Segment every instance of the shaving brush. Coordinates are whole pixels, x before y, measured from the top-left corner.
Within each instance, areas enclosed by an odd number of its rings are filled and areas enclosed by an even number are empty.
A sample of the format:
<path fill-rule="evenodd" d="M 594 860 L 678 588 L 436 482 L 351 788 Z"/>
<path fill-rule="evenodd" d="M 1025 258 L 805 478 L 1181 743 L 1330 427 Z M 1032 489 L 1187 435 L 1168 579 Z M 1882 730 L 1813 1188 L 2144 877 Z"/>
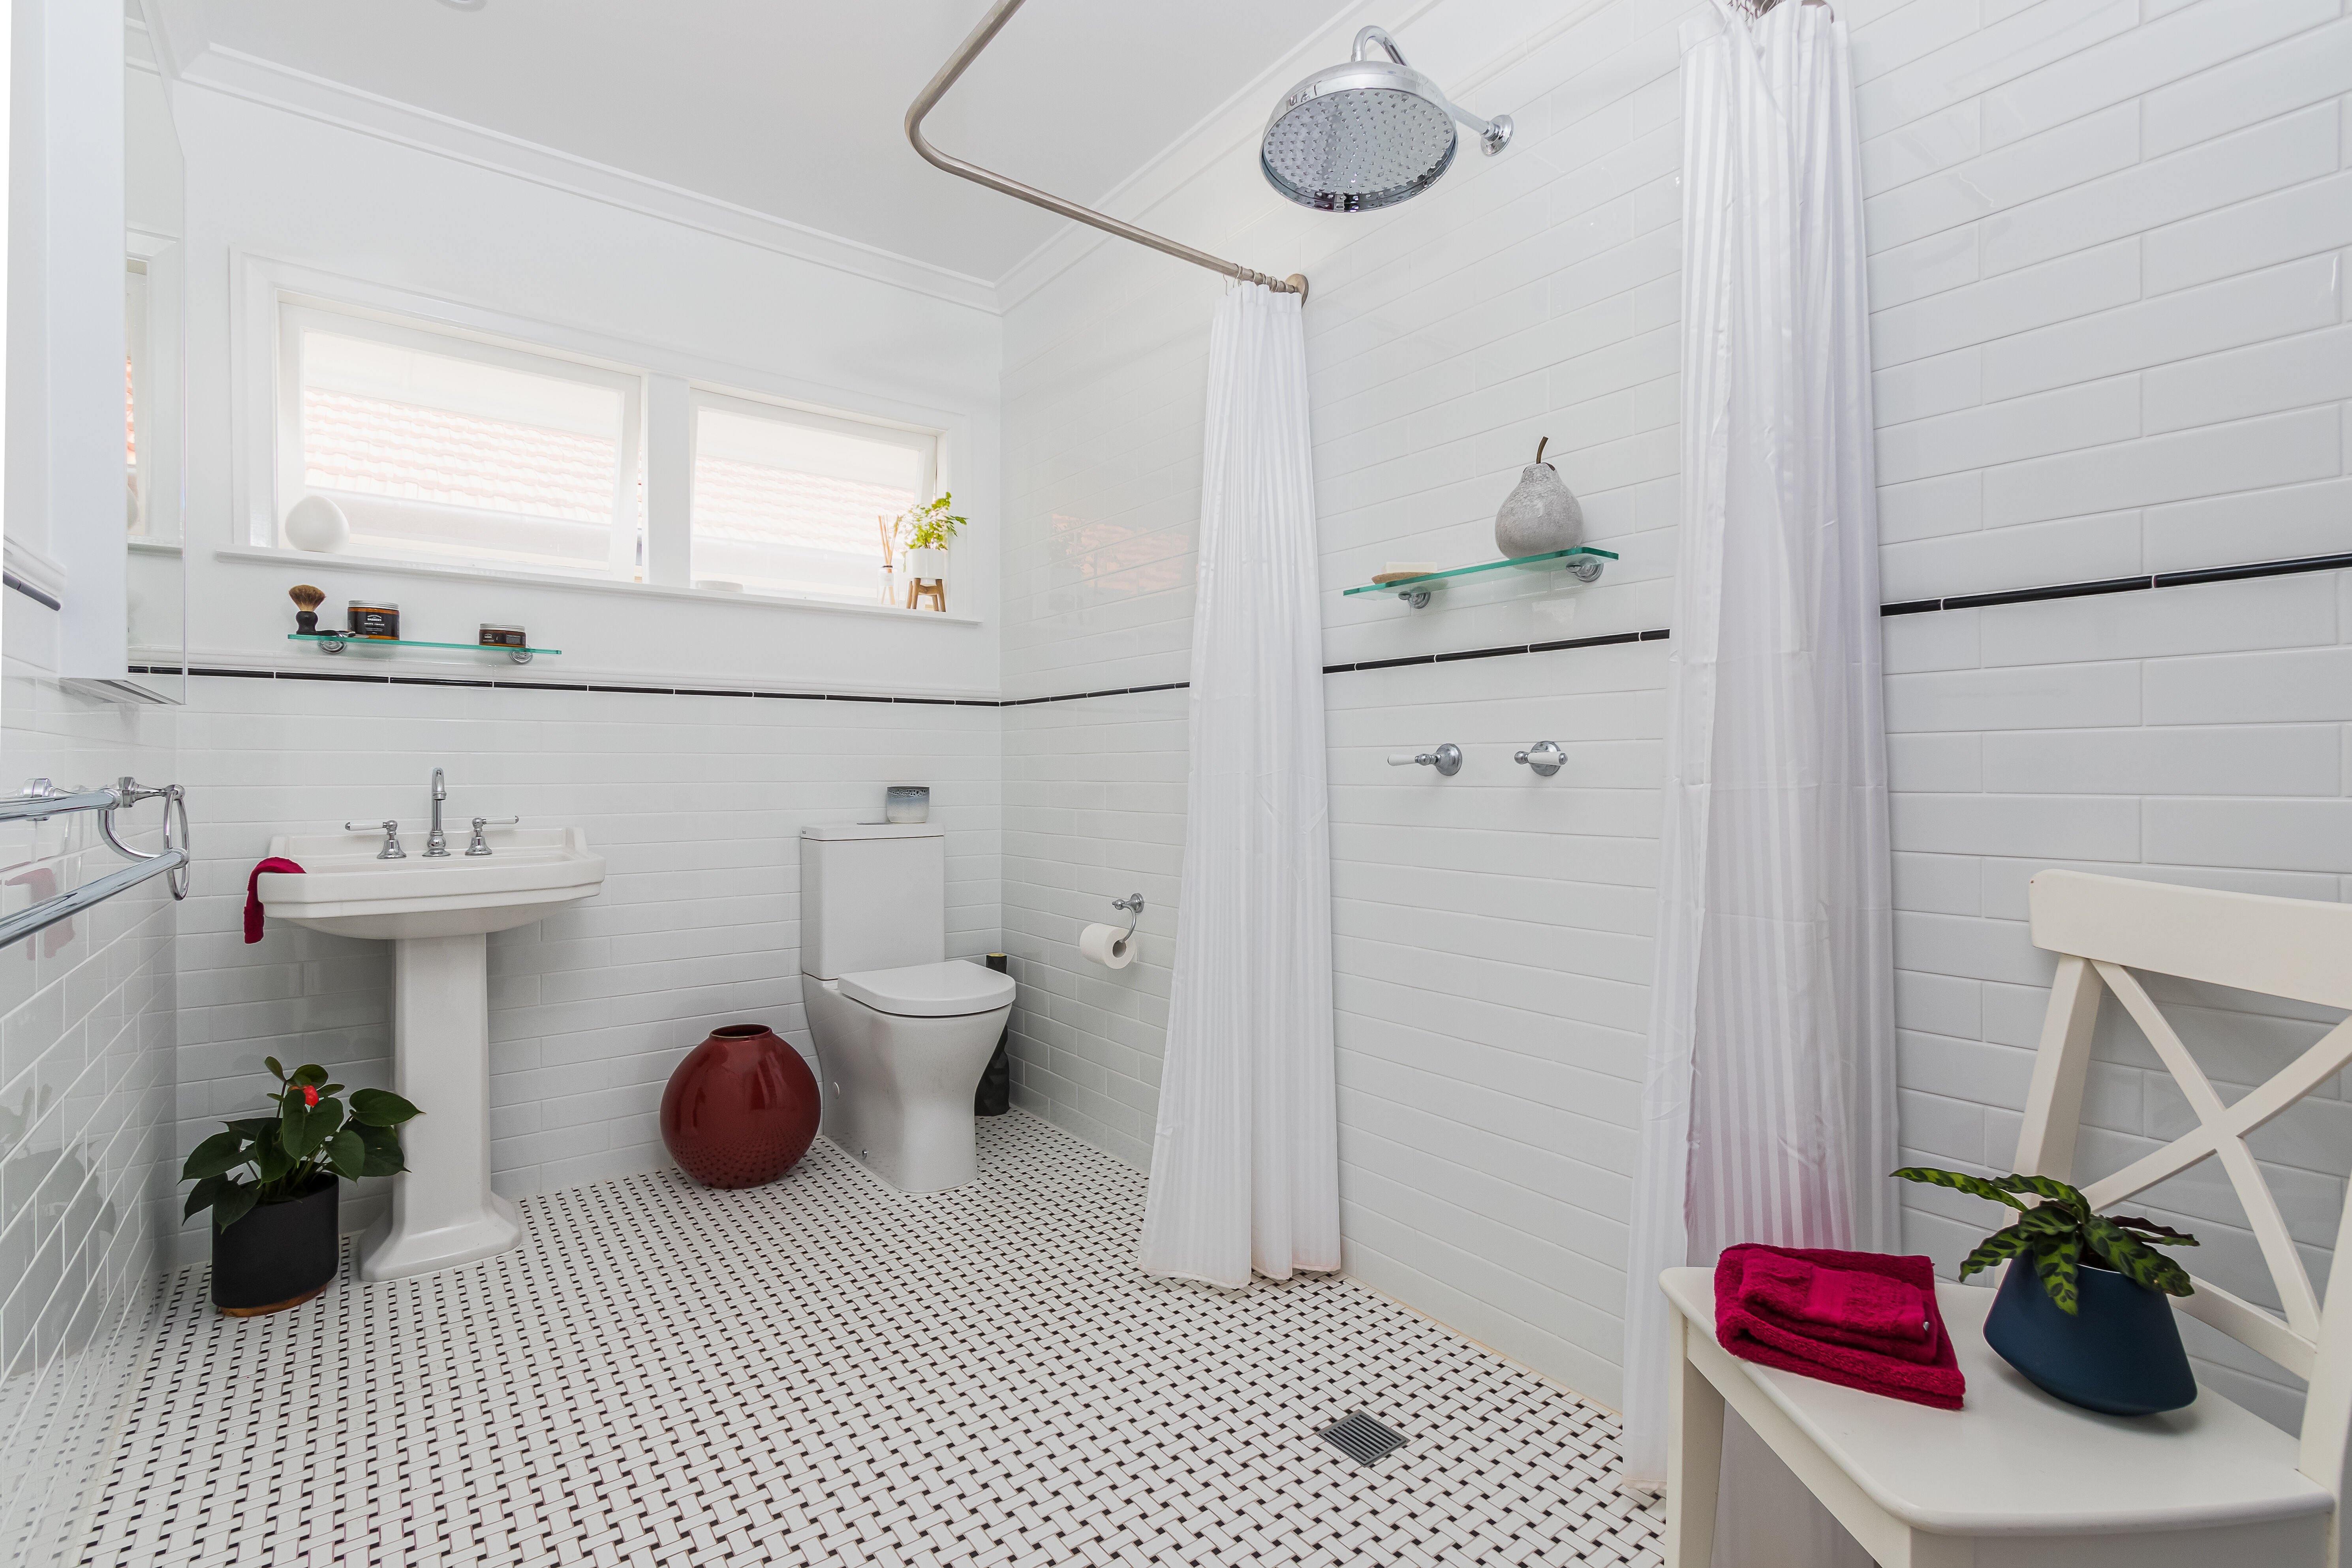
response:
<path fill-rule="evenodd" d="M 323 602 L 325 595 L 321 590 L 312 585 L 304 584 L 295 586 L 289 591 L 289 595 L 298 607 L 297 621 L 299 633 L 306 635 L 314 635 L 317 630 L 317 608 Z"/>

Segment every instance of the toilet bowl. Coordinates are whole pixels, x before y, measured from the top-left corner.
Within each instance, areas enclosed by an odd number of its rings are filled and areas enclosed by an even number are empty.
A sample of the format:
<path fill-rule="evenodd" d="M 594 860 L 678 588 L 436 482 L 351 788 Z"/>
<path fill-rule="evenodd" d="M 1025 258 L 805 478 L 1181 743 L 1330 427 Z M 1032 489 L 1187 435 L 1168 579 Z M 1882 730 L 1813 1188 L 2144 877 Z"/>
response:
<path fill-rule="evenodd" d="M 977 1178 L 973 1121 L 973 1092 L 1010 1014 L 1012 979 L 970 963 L 951 962 L 807 983 L 804 999 L 823 1071 L 821 1131 L 872 1172 L 906 1193 L 933 1192 L 963 1184 Z M 893 1012 L 895 1006 L 940 1005 L 919 997 L 901 999 L 895 992 L 967 991 L 957 1005 L 978 1005 L 985 1010 L 943 1015 Z"/>
<path fill-rule="evenodd" d="M 1010 1013 L 1014 989 L 1011 976 L 945 956 L 944 838 L 940 829 L 928 825 L 861 824 L 803 828 L 801 836 L 803 998 L 819 1062 L 821 1134 L 888 1184 L 908 1193 L 934 1192 L 967 1184 L 977 1177 L 973 1093 Z"/>

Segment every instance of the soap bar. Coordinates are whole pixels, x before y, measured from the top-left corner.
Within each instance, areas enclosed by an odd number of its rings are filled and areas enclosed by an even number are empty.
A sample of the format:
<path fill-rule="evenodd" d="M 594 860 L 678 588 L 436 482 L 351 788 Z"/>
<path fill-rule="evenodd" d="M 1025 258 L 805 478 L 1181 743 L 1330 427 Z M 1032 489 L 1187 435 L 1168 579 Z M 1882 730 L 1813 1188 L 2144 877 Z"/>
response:
<path fill-rule="evenodd" d="M 1372 579 L 1375 584 L 1384 584 L 1411 577 L 1433 574 L 1440 569 L 1436 563 L 1402 562 L 1391 561 L 1386 563 L 1384 569 Z"/>

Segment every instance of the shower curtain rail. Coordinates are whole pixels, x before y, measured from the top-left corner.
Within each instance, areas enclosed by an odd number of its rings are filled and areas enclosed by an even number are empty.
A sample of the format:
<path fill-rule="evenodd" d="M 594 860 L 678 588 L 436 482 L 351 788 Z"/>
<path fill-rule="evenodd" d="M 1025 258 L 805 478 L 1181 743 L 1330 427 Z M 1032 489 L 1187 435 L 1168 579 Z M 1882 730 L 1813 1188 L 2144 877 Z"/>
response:
<path fill-rule="evenodd" d="M 939 151 L 922 135 L 922 121 L 1009 20 L 1024 0 L 998 0 L 908 108 L 904 124 L 911 145 L 927 161 L 941 170 L 1111 234 L 1232 278 L 1306 298 L 1308 279 L 1301 273 L 1283 279 L 1265 274 L 1155 234 Z"/>
<path fill-rule="evenodd" d="M 133 777 L 123 776 L 113 787 L 81 791 L 58 791 L 45 778 L 32 779 L 18 796 L 0 797 L 0 821 L 44 821 L 53 816 L 88 810 L 100 811 L 100 836 L 117 854 L 135 862 L 0 920 L 0 949 L 29 936 L 157 876 L 169 875 L 172 898 L 184 900 L 188 892 L 190 832 L 183 785 L 141 786 Z M 113 814 L 150 798 L 164 801 L 163 848 L 152 854 L 129 847 L 117 835 Z"/>

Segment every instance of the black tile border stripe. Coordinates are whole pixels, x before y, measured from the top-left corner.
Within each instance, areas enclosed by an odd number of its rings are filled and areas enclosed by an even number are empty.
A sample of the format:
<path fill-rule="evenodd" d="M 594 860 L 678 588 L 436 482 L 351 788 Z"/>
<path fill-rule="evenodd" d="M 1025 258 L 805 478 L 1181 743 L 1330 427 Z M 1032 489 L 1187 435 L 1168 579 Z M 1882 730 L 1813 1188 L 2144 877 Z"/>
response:
<path fill-rule="evenodd" d="M 2352 569 L 2352 552 L 2348 552 L 2041 586 L 2015 590 L 1890 603 L 1881 605 L 1882 617 L 2089 596 L 2285 575 Z"/>
<path fill-rule="evenodd" d="M 569 691 L 1005 709 L 1189 689 L 1189 680 L 1011 700 L 966 699 L 622 685 L 198 667 L 188 668 L 190 676 L 553 691 Z M 2350 552 L 1883 604 L 1882 617 L 2091 596 L 2265 577 L 2352 569 Z M 1323 666 L 1326 676 L 1663 640 L 1671 636 L 1669 627 Z M 56 603 L 7 574 L 5 584 L 57 608 Z M 178 674 L 167 667 L 131 666 L 130 673 Z"/>
<path fill-rule="evenodd" d="M 1189 689 L 1189 680 L 1011 700 L 958 699 L 815 692 L 790 692 L 685 687 L 666 687 L 315 671 L 287 671 L 191 665 L 184 673 L 194 677 L 320 681 L 383 685 L 480 688 L 505 690 L 564 691 L 939 706 L 961 706 L 1001 709 Z M 1514 645 L 1438 654 L 1428 654 L 1323 667 L 1326 675 L 1568 650 L 1662 639 L 1670 636 L 1666 628 L 1659 628 L 1526 645 Z M 181 672 L 165 667 L 130 666 L 131 674 L 175 674 Z"/>

